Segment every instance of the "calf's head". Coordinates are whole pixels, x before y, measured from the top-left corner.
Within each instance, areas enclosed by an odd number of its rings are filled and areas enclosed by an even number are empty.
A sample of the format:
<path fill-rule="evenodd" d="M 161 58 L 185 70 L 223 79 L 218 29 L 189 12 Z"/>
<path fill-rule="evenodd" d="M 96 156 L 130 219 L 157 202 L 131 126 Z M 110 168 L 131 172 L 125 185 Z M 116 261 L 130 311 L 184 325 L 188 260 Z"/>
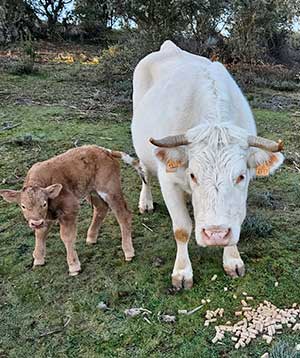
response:
<path fill-rule="evenodd" d="M 230 125 L 224 126 L 198 126 L 190 130 L 184 135 L 167 137 L 159 140 L 151 139 L 151 143 L 157 146 L 167 148 L 169 157 L 175 156 L 179 163 L 178 156 L 184 145 L 186 149 L 186 174 L 189 188 L 191 192 L 195 221 L 195 232 L 197 243 L 201 246 L 226 246 L 235 245 L 239 240 L 241 225 L 246 215 L 246 204 L 249 180 L 257 175 L 264 176 L 271 174 L 282 164 L 284 157 L 280 152 L 282 148 L 282 143 L 268 140 L 264 138 L 248 135 L 243 129 Z"/>
<path fill-rule="evenodd" d="M 0 190 L 0 194 L 7 202 L 11 202 L 18 203 L 20 206 L 23 214 L 28 223 L 29 227 L 33 229 L 40 229 L 45 225 L 45 221 L 47 217 L 48 207 L 48 200 L 56 198 L 59 194 L 62 188 L 62 184 L 54 184 L 45 188 L 34 186 L 24 187 L 21 191 L 7 190 Z"/>

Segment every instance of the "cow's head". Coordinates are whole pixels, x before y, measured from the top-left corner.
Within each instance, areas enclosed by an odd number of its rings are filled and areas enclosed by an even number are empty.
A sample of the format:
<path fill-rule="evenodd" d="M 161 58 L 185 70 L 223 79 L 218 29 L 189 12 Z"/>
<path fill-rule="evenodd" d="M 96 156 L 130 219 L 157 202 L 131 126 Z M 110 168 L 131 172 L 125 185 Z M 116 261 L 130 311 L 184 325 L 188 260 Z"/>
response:
<path fill-rule="evenodd" d="M 283 163 L 284 157 L 280 152 L 283 147 L 281 142 L 277 143 L 264 138 L 249 135 L 241 128 L 230 125 L 214 126 L 201 126 L 190 129 L 185 135 L 170 136 L 159 140 L 150 139 L 151 143 L 159 147 L 166 148 L 159 150 L 160 159 L 175 157 L 175 161 L 170 160 L 165 164 L 173 163 L 173 172 L 175 167 L 184 165 L 179 159 L 180 153 L 186 152 L 185 166 L 187 178 L 192 196 L 192 202 L 194 210 L 196 241 L 201 246 L 225 246 L 234 245 L 238 242 L 242 223 L 246 215 L 246 204 L 248 187 L 250 179 L 256 175 L 267 176 L 275 171 Z M 167 151 L 163 157 L 161 150 Z M 185 146 L 186 151 L 181 149 Z"/>
<path fill-rule="evenodd" d="M 52 199 L 56 198 L 59 194 L 62 188 L 62 184 L 54 184 L 44 188 L 36 186 L 31 186 L 23 188 L 21 191 L 7 190 L 0 190 L 0 195 L 8 202 L 14 202 L 19 204 L 21 208 L 23 214 L 25 218 L 28 222 L 29 227 L 35 230 L 44 227 L 46 220 L 48 209 L 48 199 Z"/>

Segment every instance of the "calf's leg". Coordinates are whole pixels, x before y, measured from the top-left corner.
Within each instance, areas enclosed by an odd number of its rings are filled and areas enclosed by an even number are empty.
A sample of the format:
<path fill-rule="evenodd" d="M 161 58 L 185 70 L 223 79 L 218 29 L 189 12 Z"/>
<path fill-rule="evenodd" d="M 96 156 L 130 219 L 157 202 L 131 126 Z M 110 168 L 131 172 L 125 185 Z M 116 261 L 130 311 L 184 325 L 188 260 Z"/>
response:
<path fill-rule="evenodd" d="M 65 218 L 60 220 L 60 233 L 61 239 L 65 246 L 67 254 L 67 260 L 69 271 L 70 276 L 78 275 L 81 269 L 80 261 L 79 261 L 77 253 L 75 249 L 75 243 L 77 234 L 76 221 L 76 216 L 71 218 Z"/>
<path fill-rule="evenodd" d="M 45 264 L 46 246 L 46 240 L 52 224 L 47 222 L 47 226 L 44 227 L 40 229 L 35 230 L 35 248 L 33 252 L 33 259 L 34 257 L 33 267 L 37 266 L 41 266 Z"/>
<path fill-rule="evenodd" d="M 242 260 L 239 253 L 238 249 L 236 245 L 232 246 L 224 247 L 223 258 L 223 266 L 225 271 L 229 276 L 233 277 L 244 276 L 245 272 L 244 262 Z"/>
<path fill-rule="evenodd" d="M 97 196 L 97 197 L 93 195 L 91 198 L 91 202 L 93 205 L 93 217 L 92 221 L 88 230 L 86 242 L 88 243 L 86 244 L 96 244 L 98 235 L 101 224 L 106 215 L 108 210 L 108 206 L 105 202 L 104 200 Z"/>
<path fill-rule="evenodd" d="M 167 174 L 163 174 L 159 175 L 159 179 L 164 199 L 165 202 L 172 220 L 173 230 L 177 248 L 177 253 L 172 275 L 172 284 L 176 289 L 187 288 L 191 288 L 193 284 L 193 272 L 188 251 L 188 244 L 192 229 L 192 222 L 187 209 L 186 205 L 184 192 L 176 185 L 171 181 Z"/>
<path fill-rule="evenodd" d="M 122 247 L 125 257 L 125 261 L 131 261 L 135 255 L 133 246 L 132 241 L 131 232 L 131 228 L 132 216 L 130 211 L 128 208 L 122 193 L 120 183 L 116 183 L 113 188 L 114 192 L 110 193 L 100 192 L 98 193 L 102 198 L 108 204 L 115 216 L 120 226 L 122 239 Z"/>

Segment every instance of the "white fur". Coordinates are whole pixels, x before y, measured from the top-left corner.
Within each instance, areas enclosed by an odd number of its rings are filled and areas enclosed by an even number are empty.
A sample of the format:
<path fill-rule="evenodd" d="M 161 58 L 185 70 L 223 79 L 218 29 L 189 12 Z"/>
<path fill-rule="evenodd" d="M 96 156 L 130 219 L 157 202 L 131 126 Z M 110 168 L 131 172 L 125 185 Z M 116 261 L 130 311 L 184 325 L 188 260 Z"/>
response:
<path fill-rule="evenodd" d="M 210 226 L 220 226 L 231 229 L 232 235 L 229 245 L 234 245 L 239 241 L 240 228 L 246 214 L 246 204 L 248 185 L 257 164 L 269 159 L 270 153 L 261 150 L 249 148 L 247 142 L 248 135 L 256 135 L 256 125 L 248 103 L 236 83 L 222 64 L 183 51 L 170 41 L 166 41 L 161 47 L 160 51 L 152 53 L 139 62 L 135 70 L 133 81 L 133 110 L 132 135 L 134 147 L 142 165 L 153 175 L 158 176 L 163 196 L 173 222 L 173 229 L 182 228 L 191 233 L 191 222 L 182 195 L 183 191 L 191 192 L 196 226 L 196 239 L 199 245 L 204 246 L 201 235 L 202 230 Z M 186 162 L 187 170 L 180 168 L 174 173 L 167 173 L 165 163 L 157 158 L 155 147 L 148 142 L 150 137 L 158 138 L 185 133 L 191 144 L 186 147 L 186 155 L 182 155 L 182 160 Z M 143 186 L 140 203 L 150 198 L 149 187 Z M 271 171 L 275 171 L 282 164 L 283 156 L 278 152 L 278 161 Z M 176 261 L 185 256 L 186 252 L 179 245 Z M 192 172 L 198 180 L 196 184 L 189 178 Z M 237 178 L 242 174 L 246 178 L 237 185 Z M 172 148 L 174 152 L 178 151 L 174 157 L 180 156 L 180 148 Z M 185 257 L 186 272 L 190 271 L 188 261 Z M 173 275 L 179 274 L 175 264 Z"/>

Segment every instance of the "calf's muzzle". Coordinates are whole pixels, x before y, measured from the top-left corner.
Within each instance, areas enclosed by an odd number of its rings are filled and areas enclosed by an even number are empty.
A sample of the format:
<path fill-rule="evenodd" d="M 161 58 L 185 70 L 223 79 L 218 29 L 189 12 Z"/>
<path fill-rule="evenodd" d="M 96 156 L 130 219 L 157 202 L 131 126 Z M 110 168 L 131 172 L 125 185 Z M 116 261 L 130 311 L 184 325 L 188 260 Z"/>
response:
<path fill-rule="evenodd" d="M 44 223 L 44 219 L 39 219 L 41 220 L 29 220 L 29 226 L 33 229 L 38 229 L 42 227 L 43 227 Z"/>

